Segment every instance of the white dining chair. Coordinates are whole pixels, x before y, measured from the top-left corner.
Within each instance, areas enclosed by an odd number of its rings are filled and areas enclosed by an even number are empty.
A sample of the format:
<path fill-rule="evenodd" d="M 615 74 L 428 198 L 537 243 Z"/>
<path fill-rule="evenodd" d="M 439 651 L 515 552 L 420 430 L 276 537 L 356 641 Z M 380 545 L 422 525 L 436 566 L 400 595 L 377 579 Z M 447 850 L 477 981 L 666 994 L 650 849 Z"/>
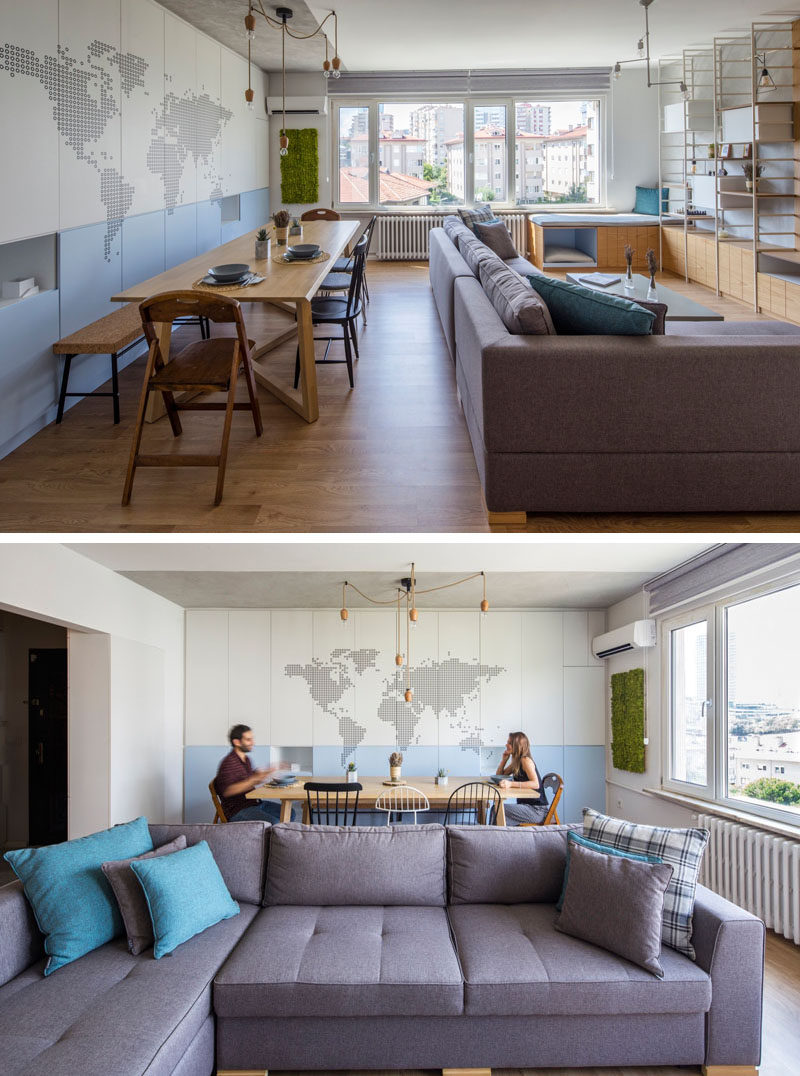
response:
<path fill-rule="evenodd" d="M 391 821 L 391 817 L 393 813 L 403 814 L 412 812 L 414 825 L 417 821 L 417 812 L 428 811 L 430 806 L 427 796 L 420 790 L 411 786 L 398 786 L 386 790 L 380 794 L 375 803 L 375 809 L 387 813 L 387 826 Z"/>

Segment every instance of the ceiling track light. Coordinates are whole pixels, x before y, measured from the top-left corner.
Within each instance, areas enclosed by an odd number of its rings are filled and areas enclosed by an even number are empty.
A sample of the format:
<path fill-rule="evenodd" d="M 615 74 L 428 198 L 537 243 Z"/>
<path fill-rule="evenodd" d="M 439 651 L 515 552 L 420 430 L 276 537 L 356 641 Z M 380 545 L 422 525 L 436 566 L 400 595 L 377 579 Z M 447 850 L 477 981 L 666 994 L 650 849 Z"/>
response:
<path fill-rule="evenodd" d="M 487 614 L 490 606 L 487 598 L 486 575 L 484 570 L 454 581 L 418 591 L 416 584 L 416 574 L 415 565 L 412 561 L 410 575 L 401 579 L 396 588 L 394 596 L 388 599 L 375 599 L 366 594 L 350 581 L 343 581 L 342 586 L 342 603 L 339 616 L 345 627 L 349 617 L 349 612 L 347 608 L 347 587 L 351 588 L 370 604 L 378 606 L 396 606 L 396 645 L 395 664 L 398 669 L 405 665 L 405 683 L 404 700 L 410 704 L 413 700 L 413 691 L 411 685 L 411 630 L 419 621 L 419 611 L 416 607 L 416 597 L 418 593 L 426 595 L 466 583 L 477 578 L 482 579 L 482 597 L 479 607 L 482 620 Z M 401 602 L 405 602 L 406 646 L 404 656 L 401 652 Z"/>
<path fill-rule="evenodd" d="M 616 61 L 613 68 L 613 77 L 615 81 L 621 79 L 622 65 L 644 61 L 646 72 L 648 88 L 664 85 L 677 85 L 682 98 L 687 101 L 691 99 L 691 93 L 686 84 L 683 80 L 652 80 L 651 73 L 650 38 L 649 23 L 649 8 L 655 0 L 639 0 L 639 4 L 644 8 L 645 20 L 645 33 L 638 39 L 637 46 L 638 57 L 630 60 Z"/>
<path fill-rule="evenodd" d="M 247 14 L 244 19 L 246 37 L 248 44 L 248 87 L 245 93 L 246 105 L 249 111 L 254 111 L 254 94 L 251 77 L 251 51 L 252 43 L 255 39 L 256 15 L 261 15 L 268 25 L 281 31 L 282 40 L 281 45 L 282 102 L 283 122 L 279 139 L 279 152 L 282 157 L 287 156 L 289 151 L 289 140 L 286 127 L 286 63 L 285 56 L 287 35 L 296 40 L 308 40 L 318 35 L 322 36 L 325 42 L 325 59 L 322 65 L 322 74 L 327 79 L 331 77 L 338 79 L 341 75 L 341 61 L 338 54 L 338 18 L 335 11 L 330 11 L 316 26 L 310 33 L 302 33 L 291 30 L 288 24 L 294 13 L 288 7 L 279 7 L 275 9 L 276 18 L 268 15 L 263 6 L 263 0 L 249 0 Z M 334 45 L 334 55 L 332 60 L 329 59 L 329 39 L 323 28 L 330 19 L 333 19 Z"/>

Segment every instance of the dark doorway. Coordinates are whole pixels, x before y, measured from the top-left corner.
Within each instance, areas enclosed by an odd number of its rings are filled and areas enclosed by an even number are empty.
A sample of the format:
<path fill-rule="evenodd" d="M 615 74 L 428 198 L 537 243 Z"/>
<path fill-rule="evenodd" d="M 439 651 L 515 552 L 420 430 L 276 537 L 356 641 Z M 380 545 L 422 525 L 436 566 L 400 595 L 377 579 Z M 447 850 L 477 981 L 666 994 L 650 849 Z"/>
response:
<path fill-rule="evenodd" d="M 29 783 L 29 843 L 35 846 L 52 844 L 67 840 L 67 782 L 68 778 L 67 699 L 67 648 L 47 649 L 29 649 L 28 695 Z"/>

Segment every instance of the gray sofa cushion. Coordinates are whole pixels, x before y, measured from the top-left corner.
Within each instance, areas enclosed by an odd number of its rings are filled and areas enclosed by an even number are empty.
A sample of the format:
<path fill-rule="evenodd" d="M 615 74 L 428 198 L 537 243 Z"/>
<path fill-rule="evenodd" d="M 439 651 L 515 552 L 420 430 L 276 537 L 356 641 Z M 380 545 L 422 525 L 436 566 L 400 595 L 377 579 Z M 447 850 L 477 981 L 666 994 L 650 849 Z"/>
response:
<path fill-rule="evenodd" d="M 111 886 L 120 909 L 127 937 L 129 951 L 135 956 L 154 944 L 152 921 L 145 894 L 130 865 L 134 860 L 129 858 L 101 864 L 101 868 Z M 142 859 L 161 857 L 186 848 L 186 837 L 182 834 L 166 844 L 135 858 Z"/>
<path fill-rule="evenodd" d="M 472 225 L 476 236 L 502 259 L 513 259 L 517 257 L 518 253 L 515 247 L 511 236 L 505 223 L 501 220 L 481 222 L 477 221 Z"/>
<path fill-rule="evenodd" d="M 601 1015 L 706 1012 L 711 1004 L 711 981 L 706 973 L 686 957 L 666 947 L 661 956 L 665 975 L 662 981 L 633 964 L 598 947 L 557 932 L 553 927 L 556 914 L 553 906 L 544 904 L 516 905 L 458 905 L 448 910 L 465 979 L 465 1014 L 470 1015 L 503 1015 L 590 1014 Z"/>
<path fill-rule="evenodd" d="M 31 965 L 42 958 L 44 951 L 44 939 L 38 928 L 30 905 L 24 894 L 21 881 L 16 880 L 0 888 L 0 986 L 10 981 Z"/>
<path fill-rule="evenodd" d="M 445 830 L 440 825 L 360 827 L 310 826 L 287 822 L 274 827 L 271 834 L 265 901 L 266 905 L 411 905 L 442 906 L 446 903 L 445 886 Z"/>
<path fill-rule="evenodd" d="M 397 1015 L 459 1015 L 463 1010 L 463 983 L 444 908 L 402 907 L 297 907 L 283 906 L 264 909 L 219 972 L 214 982 L 214 1008 L 218 1016 L 310 1016 L 329 1017 Z"/>
<path fill-rule="evenodd" d="M 248 821 L 225 824 L 151 824 L 149 828 L 155 846 L 165 844 L 181 834 L 186 837 L 187 845 L 191 846 L 202 840 L 206 840 L 233 900 L 260 905 L 263 896 L 267 845 L 270 825 L 259 821 Z"/>
<path fill-rule="evenodd" d="M 441 225 L 451 242 L 456 243 L 456 238 L 460 231 L 465 231 L 466 227 L 458 216 L 453 215 L 451 216 L 445 216 L 442 221 Z"/>
<path fill-rule="evenodd" d="M 101 1076 L 121 1072 L 165 1076 L 171 1074 L 211 1013 L 211 983 L 218 968 L 252 921 L 258 909 L 252 905 L 243 905 L 239 916 L 216 925 L 179 947 L 167 960 L 155 961 L 150 953 L 132 957 L 122 937 L 82 957 L 45 979 L 39 962 L 0 989 L 0 1041 L 3 1045 L 2 1070 L 5 1076 L 35 1076 L 44 1072 L 57 1076 Z"/>
<path fill-rule="evenodd" d="M 666 325 L 666 334 L 677 336 L 740 336 L 753 337 L 776 336 L 800 336 L 800 326 L 784 322 L 763 320 L 754 322 L 732 321 L 728 322 L 710 321 L 700 322 L 672 321 Z"/>
<path fill-rule="evenodd" d="M 479 264 L 479 280 L 486 294 L 509 332 L 516 335 L 554 335 L 556 331 L 545 300 L 513 270 L 504 264 L 486 260 Z"/>
<path fill-rule="evenodd" d="M 525 280 L 526 284 L 528 283 L 527 278 L 528 276 L 541 273 L 542 271 L 532 263 L 523 257 L 518 256 L 512 259 L 506 259 L 505 263 L 507 267 L 513 270 L 522 276 Z"/>
<path fill-rule="evenodd" d="M 568 827 L 559 826 L 525 829 L 509 827 L 448 826 L 448 852 L 449 898 L 450 904 L 479 904 L 554 903 L 560 894 L 564 876 Z"/>
<path fill-rule="evenodd" d="M 474 235 L 470 236 L 459 236 L 458 245 L 459 251 L 475 277 L 478 277 L 480 263 L 487 262 L 503 264 L 501 259 Z"/>

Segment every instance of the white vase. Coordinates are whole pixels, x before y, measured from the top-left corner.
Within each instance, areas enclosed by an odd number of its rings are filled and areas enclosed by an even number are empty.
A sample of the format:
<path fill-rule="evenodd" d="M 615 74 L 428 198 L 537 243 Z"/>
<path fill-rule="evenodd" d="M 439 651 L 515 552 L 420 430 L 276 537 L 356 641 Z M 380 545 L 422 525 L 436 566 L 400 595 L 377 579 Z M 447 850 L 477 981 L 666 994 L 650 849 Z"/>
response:
<path fill-rule="evenodd" d="M 390 766 L 390 780 L 394 782 L 399 782 L 401 779 L 401 766 Z"/>
<path fill-rule="evenodd" d="M 258 240 L 255 241 L 255 260 L 267 260 L 270 256 L 270 238 L 262 241 Z"/>
<path fill-rule="evenodd" d="M 448 786 L 448 776 L 436 776 L 434 779 L 436 786 Z"/>
<path fill-rule="evenodd" d="M 358 780 L 358 774 L 357 770 L 348 770 L 345 775 L 346 783 L 356 783 Z"/>

